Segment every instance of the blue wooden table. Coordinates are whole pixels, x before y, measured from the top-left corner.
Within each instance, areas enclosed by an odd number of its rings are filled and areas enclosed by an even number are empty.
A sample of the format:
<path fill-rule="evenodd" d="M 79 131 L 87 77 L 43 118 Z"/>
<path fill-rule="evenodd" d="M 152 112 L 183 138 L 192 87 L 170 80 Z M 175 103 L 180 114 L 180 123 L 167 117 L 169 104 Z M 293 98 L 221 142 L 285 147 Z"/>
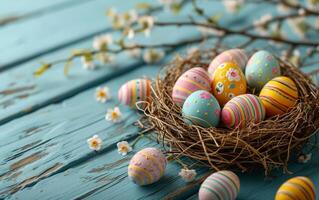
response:
<path fill-rule="evenodd" d="M 141 117 L 137 112 L 121 105 L 124 121 L 118 124 L 107 123 L 104 118 L 107 108 L 120 105 L 116 97 L 105 104 L 97 103 L 94 98 L 95 87 L 103 85 L 108 86 L 115 97 L 120 86 L 129 80 L 144 76 L 155 77 L 163 64 L 171 59 L 175 51 L 184 52 L 186 47 L 181 47 L 165 57 L 161 64 L 150 65 L 130 58 L 126 55 L 119 55 L 113 67 L 108 66 L 92 71 L 82 70 L 81 63 L 76 61 L 69 76 L 64 76 L 62 64 L 53 68 L 39 78 L 34 78 L 33 73 L 39 66 L 40 61 L 55 60 L 70 54 L 73 49 L 90 47 L 94 36 L 112 31 L 110 23 L 106 21 L 105 10 L 111 6 L 121 10 L 129 10 L 140 0 L 121 1 L 117 0 L 22 0 L 18 1 L 2 0 L 0 4 L 0 17 L 10 17 L 12 22 L 0 25 L 0 163 L 0 199 L 142 199 L 197 199 L 197 195 L 200 178 L 210 172 L 204 168 L 198 171 L 197 182 L 185 183 L 178 175 L 181 166 L 173 162 L 169 163 L 164 177 L 158 183 L 144 187 L 138 187 L 127 178 L 127 165 L 134 152 L 145 147 L 158 146 L 155 142 L 145 138 L 140 141 L 131 153 L 123 157 L 117 153 L 116 143 L 123 140 L 133 141 L 138 135 L 139 129 L 132 124 Z M 309 176 L 319 187 L 319 153 L 315 151 L 312 160 L 306 164 L 291 163 L 290 168 L 294 175 L 281 175 L 271 178 L 265 178 L 263 172 L 255 172 L 251 174 L 239 174 L 241 181 L 241 189 L 238 199 L 245 200 L 268 200 L 273 198 L 279 185 L 292 176 L 300 175 Z M 191 27 L 181 32 L 176 28 L 169 27 L 156 31 L 149 41 L 168 42 L 192 38 L 200 33 Z M 102 150 L 97 153 L 89 149 L 86 140 L 97 133 L 103 140 Z M 251 11 L 237 16 L 243 23 L 247 20 L 251 20 Z M 164 12 L 153 13 L 159 18 L 171 20 Z M 212 12 L 218 11 L 218 7 L 207 8 Z M 166 38 L 162 36 L 168 32 L 175 33 Z M 175 18 L 180 19 L 187 17 L 183 13 Z M 236 21 L 228 25 L 236 25 Z"/>

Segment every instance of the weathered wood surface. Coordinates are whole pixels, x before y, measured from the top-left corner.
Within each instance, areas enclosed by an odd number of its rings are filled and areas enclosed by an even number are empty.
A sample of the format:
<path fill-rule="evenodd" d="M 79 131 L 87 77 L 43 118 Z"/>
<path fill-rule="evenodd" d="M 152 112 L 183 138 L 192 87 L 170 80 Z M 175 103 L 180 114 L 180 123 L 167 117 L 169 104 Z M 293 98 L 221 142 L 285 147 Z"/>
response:
<path fill-rule="evenodd" d="M 175 163 L 169 163 L 164 178 L 158 183 L 145 187 L 138 187 L 127 179 L 127 165 L 134 151 L 125 158 L 117 153 L 116 142 L 123 140 L 133 141 L 138 135 L 139 131 L 132 123 L 140 117 L 137 112 L 124 106 L 120 106 L 125 119 L 122 123 L 114 125 L 103 120 L 106 109 L 119 104 L 116 97 L 118 88 L 128 80 L 146 75 L 152 77 L 156 76 L 161 64 L 150 66 L 129 58 L 126 54 L 120 55 L 115 69 L 103 67 L 96 71 L 88 72 L 82 69 L 79 62 L 75 62 L 70 77 L 63 76 L 62 65 L 51 70 L 41 78 L 34 79 L 31 74 L 38 66 L 39 60 L 53 60 L 69 54 L 72 49 L 91 46 L 93 35 L 110 31 L 110 26 L 104 15 L 106 8 L 113 6 L 123 10 L 131 9 L 138 1 L 94 0 L 88 1 L 76 0 L 20 0 L 19 4 L 9 0 L 0 1 L 0 17 L 16 15 L 26 17 L 0 27 L 0 64 L 2 68 L 0 90 L 0 198 L 11 199 L 158 199 L 166 198 L 183 199 L 197 199 L 198 183 L 185 184 L 178 176 L 180 166 Z M 265 180 L 261 171 L 254 174 L 241 174 L 241 192 L 238 199 L 246 200 L 255 199 L 272 199 L 277 188 L 281 183 L 293 175 L 285 175 Z M 167 28 L 154 33 L 152 39 L 138 38 L 145 43 L 152 41 L 167 42 L 192 38 L 198 35 L 198 31 L 191 28 L 181 32 L 174 28 Z M 296 174 L 310 176 L 318 187 L 319 183 L 319 173 L 318 152 L 314 152 L 312 161 L 307 164 L 292 164 L 290 170 Z M 113 100 L 105 104 L 97 103 L 94 99 L 95 86 L 102 85 L 109 86 L 114 96 Z M 103 149 L 98 153 L 93 152 L 87 147 L 86 139 L 97 133 L 103 140 Z M 234 26 L 254 19 L 248 17 L 254 8 L 250 7 L 244 13 L 231 20 L 231 16 L 225 17 L 224 21 L 231 21 L 230 26 Z M 135 151 L 148 146 L 156 146 L 155 142 L 143 138 L 136 147 Z M 155 14 L 161 19 L 170 20 L 165 12 Z M 221 7 L 204 7 L 211 12 L 217 12 Z M 208 173 L 206 169 L 199 169 L 199 178 Z M 186 17 L 182 15 L 172 20 L 178 20 Z M 168 32 L 173 33 L 166 37 L 161 37 Z"/>

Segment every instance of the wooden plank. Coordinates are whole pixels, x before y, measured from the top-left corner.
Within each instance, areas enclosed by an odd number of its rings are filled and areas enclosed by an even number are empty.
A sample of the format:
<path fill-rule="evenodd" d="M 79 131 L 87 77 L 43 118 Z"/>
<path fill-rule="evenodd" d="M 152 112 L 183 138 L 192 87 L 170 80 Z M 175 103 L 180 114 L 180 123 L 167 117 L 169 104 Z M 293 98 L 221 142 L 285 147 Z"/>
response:
<path fill-rule="evenodd" d="M 60 0 L 52 1 L 46 0 L 48 1 L 40 0 L 24 0 L 16 1 L 6 0 L 2 0 L 0 3 L 1 4 L 0 9 L 0 27 L 7 24 L 15 22 L 19 20 L 25 20 L 32 17 L 35 17 L 62 9 L 84 2 L 84 0 Z"/>

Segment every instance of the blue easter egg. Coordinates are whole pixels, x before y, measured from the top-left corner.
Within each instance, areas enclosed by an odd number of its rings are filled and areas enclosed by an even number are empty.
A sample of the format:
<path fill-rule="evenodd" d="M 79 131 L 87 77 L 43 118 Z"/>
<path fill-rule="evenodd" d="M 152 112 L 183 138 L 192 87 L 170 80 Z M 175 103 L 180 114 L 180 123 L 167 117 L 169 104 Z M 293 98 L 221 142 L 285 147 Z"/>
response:
<path fill-rule="evenodd" d="M 189 124 L 193 124 L 202 126 L 206 128 L 211 127 L 215 127 L 218 125 L 220 118 L 220 113 L 221 109 L 219 104 L 217 100 L 212 94 L 207 91 L 203 90 L 199 90 L 195 92 L 188 96 L 183 105 L 182 110 L 183 117 L 185 122 Z"/>
<path fill-rule="evenodd" d="M 251 88 L 254 88 L 258 90 L 261 90 L 264 85 L 269 81 L 276 77 L 281 75 L 280 66 L 278 60 L 270 53 L 266 51 L 262 50 L 253 54 L 251 58 L 249 60 L 246 67 L 245 72 L 247 83 Z"/>

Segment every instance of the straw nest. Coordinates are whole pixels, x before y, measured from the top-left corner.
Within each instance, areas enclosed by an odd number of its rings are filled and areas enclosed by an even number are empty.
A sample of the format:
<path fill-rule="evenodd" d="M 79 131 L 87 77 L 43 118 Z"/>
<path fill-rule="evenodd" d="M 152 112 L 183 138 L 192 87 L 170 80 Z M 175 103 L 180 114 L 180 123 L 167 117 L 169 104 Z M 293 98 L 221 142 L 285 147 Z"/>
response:
<path fill-rule="evenodd" d="M 274 168 L 280 167 L 286 171 L 288 162 L 294 153 L 299 152 L 301 149 L 315 133 L 319 127 L 319 93 L 318 89 L 305 74 L 291 64 L 279 59 L 281 68 L 283 74 L 292 78 L 298 87 L 299 97 L 298 103 L 286 113 L 280 116 L 268 118 L 257 124 L 251 123 L 245 128 L 237 128 L 231 129 L 219 127 L 215 128 L 204 128 L 199 126 L 186 124 L 183 120 L 181 113 L 181 107 L 174 104 L 171 97 L 173 86 L 182 73 L 193 67 L 202 67 L 206 69 L 210 60 L 214 56 L 211 50 L 206 52 L 197 52 L 190 57 L 184 59 L 179 57 L 166 66 L 162 72 L 158 75 L 152 88 L 153 92 L 150 101 L 143 106 L 139 106 L 146 116 L 143 124 L 156 130 L 158 141 L 163 143 L 165 147 L 172 147 L 166 151 L 173 154 L 178 157 L 182 156 L 186 156 L 211 167 L 215 170 L 228 169 L 238 169 L 243 171 L 262 167 L 267 175 Z M 256 93 L 248 89 L 249 93 Z"/>

